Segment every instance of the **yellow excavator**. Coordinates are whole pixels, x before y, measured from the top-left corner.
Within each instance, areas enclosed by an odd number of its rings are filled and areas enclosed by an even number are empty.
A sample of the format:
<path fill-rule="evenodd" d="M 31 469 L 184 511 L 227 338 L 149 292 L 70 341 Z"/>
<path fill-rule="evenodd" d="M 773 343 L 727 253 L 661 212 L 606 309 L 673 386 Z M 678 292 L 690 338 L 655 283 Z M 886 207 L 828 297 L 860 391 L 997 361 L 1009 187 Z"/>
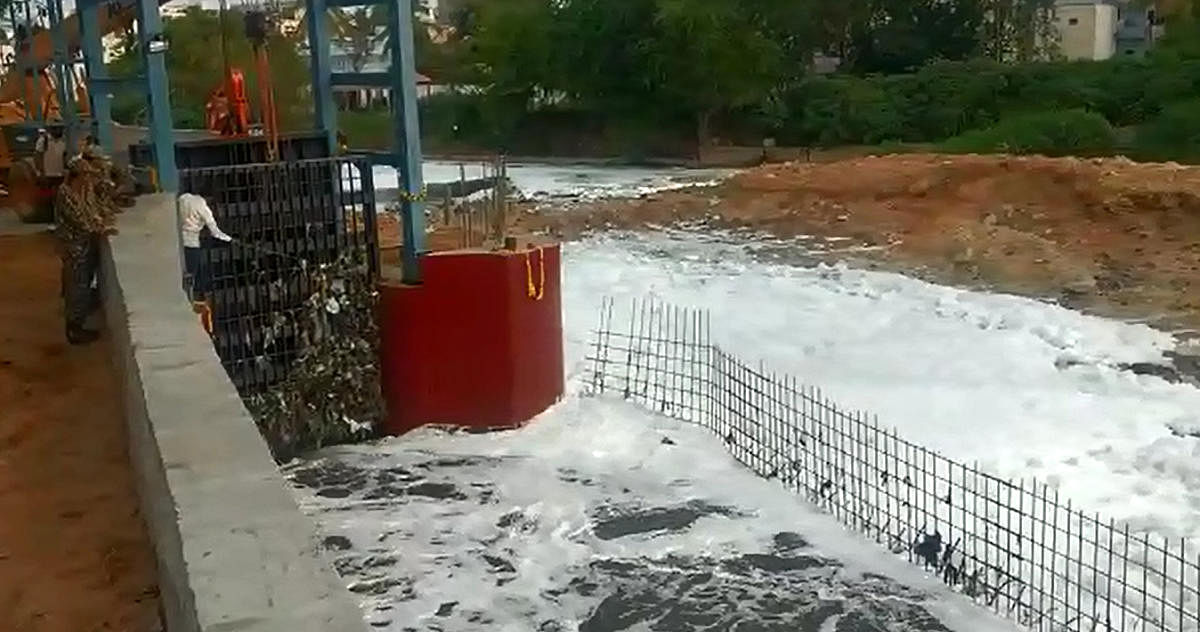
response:
<path fill-rule="evenodd" d="M 55 186 L 44 180 L 35 147 L 40 131 L 63 127 L 63 123 L 54 75 L 44 68 L 52 58 L 54 49 L 51 31 L 39 27 L 21 43 L 21 54 L 26 58 L 26 66 L 44 70 L 23 72 L 14 67 L 0 77 L 0 172 L 7 187 L 7 199 L 0 202 L 12 208 L 24 221 L 43 221 L 51 217 Z M 136 11 L 132 6 L 98 11 L 98 25 L 101 37 L 131 27 Z M 63 20 L 61 27 L 69 50 L 78 49 L 81 39 L 79 14 L 75 13 Z M 74 74 L 76 112 L 82 117 L 90 116 L 86 82 L 81 74 Z"/>

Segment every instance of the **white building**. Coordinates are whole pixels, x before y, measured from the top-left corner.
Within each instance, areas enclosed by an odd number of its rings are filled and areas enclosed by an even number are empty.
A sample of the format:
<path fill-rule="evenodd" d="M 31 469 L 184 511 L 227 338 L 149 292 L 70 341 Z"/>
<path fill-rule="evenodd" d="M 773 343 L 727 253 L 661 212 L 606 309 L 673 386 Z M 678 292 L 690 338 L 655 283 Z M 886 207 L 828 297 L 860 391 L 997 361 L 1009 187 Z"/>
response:
<path fill-rule="evenodd" d="M 1119 56 L 1139 56 L 1149 49 L 1162 34 L 1161 23 L 1153 7 L 1127 0 L 1056 0 L 1055 18 L 1060 36 L 1060 51 L 1068 60 L 1104 60 Z"/>
<path fill-rule="evenodd" d="M 332 72 L 341 73 L 361 72 L 366 73 L 388 72 L 391 64 L 390 56 L 386 48 L 386 41 L 381 32 L 371 52 L 361 60 L 361 67 L 356 71 L 352 53 L 335 41 L 330 43 L 330 64 Z M 387 106 L 390 90 L 368 86 L 334 86 L 335 96 L 341 103 L 343 108 L 352 109 L 368 108 L 374 106 Z M 418 73 L 418 98 L 422 99 L 447 91 L 448 87 L 434 83 L 430 78 Z"/>

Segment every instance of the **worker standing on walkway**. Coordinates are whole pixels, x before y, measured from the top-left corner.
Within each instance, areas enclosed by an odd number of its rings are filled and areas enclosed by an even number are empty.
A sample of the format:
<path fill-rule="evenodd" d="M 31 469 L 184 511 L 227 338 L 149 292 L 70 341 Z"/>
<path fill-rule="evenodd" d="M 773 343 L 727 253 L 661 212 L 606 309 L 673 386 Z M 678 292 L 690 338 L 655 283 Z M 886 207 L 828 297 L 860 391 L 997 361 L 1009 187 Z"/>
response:
<path fill-rule="evenodd" d="M 181 230 L 181 240 L 184 248 L 185 272 L 191 280 L 191 295 L 194 303 L 202 303 L 206 301 L 210 287 L 207 270 L 202 257 L 200 234 L 206 227 L 213 238 L 225 242 L 230 242 L 234 239 L 222 231 L 218 225 L 208 204 L 203 197 L 190 193 L 184 193 L 178 197 L 178 208 Z"/>
<path fill-rule="evenodd" d="M 102 180 L 107 177 L 96 162 L 84 154 L 74 158 L 68 163 L 63 183 L 58 190 L 56 199 L 57 233 L 60 241 L 63 270 L 62 278 L 66 331 L 67 340 L 72 344 L 85 344 L 95 341 L 99 336 L 98 332 L 84 328 L 86 320 L 99 305 L 92 285 L 98 272 L 100 239 L 105 235 L 115 233 L 116 205 L 102 192 Z"/>

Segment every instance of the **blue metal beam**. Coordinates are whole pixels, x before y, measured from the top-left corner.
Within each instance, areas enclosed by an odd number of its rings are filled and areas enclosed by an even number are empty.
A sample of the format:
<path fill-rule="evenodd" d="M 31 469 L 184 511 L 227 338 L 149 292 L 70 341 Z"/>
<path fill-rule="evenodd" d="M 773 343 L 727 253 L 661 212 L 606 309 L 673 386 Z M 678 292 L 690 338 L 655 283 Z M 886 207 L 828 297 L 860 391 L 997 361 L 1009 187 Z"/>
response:
<path fill-rule="evenodd" d="M 158 182 L 161 190 L 175 193 L 178 189 L 178 176 L 175 157 L 172 116 L 169 98 L 169 86 L 165 62 L 165 55 L 167 47 L 157 0 L 137 0 L 137 15 L 139 47 L 142 57 L 146 81 L 149 118 L 150 138 L 152 143 Z"/>
<path fill-rule="evenodd" d="M 410 0 L 388 0 L 387 20 L 391 63 L 394 142 L 399 159 L 398 172 L 401 185 L 401 203 L 403 230 L 403 282 L 418 283 L 422 280 L 420 257 L 427 252 L 425 228 L 423 166 L 419 124 L 412 7 Z"/>
<path fill-rule="evenodd" d="M 330 76 L 330 82 L 332 86 L 343 86 L 384 88 L 391 87 L 392 83 L 392 75 L 387 72 L 352 72 L 350 73 L 332 73 Z"/>
<path fill-rule="evenodd" d="M 329 45 L 330 37 L 327 26 L 327 0 L 306 0 L 306 9 L 312 77 L 313 94 L 316 128 L 327 136 L 328 149 L 331 154 L 336 150 L 336 112 L 334 108 L 331 80 L 331 67 Z"/>
<path fill-rule="evenodd" d="M 335 147 L 336 115 L 333 99 L 333 85 L 389 88 L 392 96 L 394 132 L 393 149 L 391 155 L 379 153 L 362 154 L 374 165 L 388 165 L 397 169 L 401 186 L 401 210 L 403 226 L 403 281 L 412 284 L 421 283 L 420 257 L 427 252 L 424 209 L 424 188 L 417 100 L 417 81 L 411 0 L 306 0 L 317 128 L 328 134 L 331 150 Z M 386 73 L 332 73 L 326 19 L 327 7 L 358 6 L 374 3 L 386 4 L 387 10 L 387 27 L 390 67 Z"/>
<path fill-rule="evenodd" d="M 114 151 L 111 111 L 111 99 L 115 86 L 109 85 L 108 72 L 103 60 L 103 46 L 99 25 L 98 0 L 79 0 L 81 40 L 84 63 L 89 85 L 89 109 L 92 119 L 92 134 L 106 153 L 112 155 Z M 145 87 L 144 78 L 139 78 L 138 86 Z"/>
<path fill-rule="evenodd" d="M 79 119 L 75 100 L 73 59 L 69 58 L 65 36 L 63 32 L 62 23 L 65 18 L 63 10 L 62 0 L 50 0 L 47 4 L 47 11 L 50 22 L 53 45 L 53 64 L 61 118 L 64 123 L 67 147 L 73 148 L 78 146 Z"/>

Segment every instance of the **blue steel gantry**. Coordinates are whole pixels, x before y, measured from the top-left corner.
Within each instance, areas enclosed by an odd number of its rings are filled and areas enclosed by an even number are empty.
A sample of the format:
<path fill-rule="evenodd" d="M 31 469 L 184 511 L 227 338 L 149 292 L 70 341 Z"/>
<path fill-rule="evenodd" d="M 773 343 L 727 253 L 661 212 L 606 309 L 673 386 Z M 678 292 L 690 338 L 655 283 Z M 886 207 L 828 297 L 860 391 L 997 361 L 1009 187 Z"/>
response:
<path fill-rule="evenodd" d="M 153 151 L 153 164 L 158 186 L 165 191 L 178 191 L 178 176 L 165 56 L 168 48 L 159 11 L 160 0 L 77 0 L 78 16 L 65 17 L 61 0 L 12 0 L 8 10 L 14 33 L 23 30 L 30 43 L 42 30 L 43 18 L 48 25 L 55 49 L 48 63 L 38 57 L 34 46 L 17 47 L 15 63 L 22 76 L 51 68 L 56 79 L 61 115 L 71 142 L 85 123 L 80 119 L 73 86 L 75 65 L 82 63 L 86 73 L 91 119 L 87 124 L 98 143 L 111 154 L 115 149 L 111 115 L 111 96 L 122 91 L 134 90 L 146 95 L 149 138 Z M 337 123 L 333 92 L 334 85 L 370 86 L 390 89 L 394 132 L 393 149 L 389 152 L 364 154 L 372 165 L 387 165 L 398 170 L 403 228 L 404 282 L 420 283 L 419 257 L 426 253 L 424 189 L 418 110 L 413 17 L 408 0 L 304 0 L 309 16 L 324 16 L 329 9 L 376 3 L 387 8 L 387 39 L 391 63 L 388 71 L 372 73 L 332 73 L 326 20 L 307 19 L 317 130 L 326 137 L 330 154 L 335 151 Z M 127 77 L 110 77 L 104 62 L 103 25 L 124 12 L 135 13 L 141 73 Z M 38 104 L 29 125 L 43 124 L 38 82 L 32 81 L 33 94 L 26 94 L 26 104 Z M 78 19 L 79 43 L 68 41 L 70 19 Z M 107 20 L 101 20 L 100 11 L 108 11 Z"/>
<path fill-rule="evenodd" d="M 379 87 L 390 89 L 394 135 L 392 152 L 364 153 L 372 165 L 386 165 L 396 169 L 399 181 L 403 235 L 403 282 L 413 284 L 421 282 L 419 258 L 427 252 L 425 229 L 425 190 L 422 172 L 422 157 L 417 100 L 417 79 L 413 30 L 413 15 L 409 0 L 305 0 L 308 28 L 316 125 L 326 135 L 331 151 L 336 147 L 336 112 L 333 96 L 333 87 L 339 85 Z M 329 43 L 330 39 L 325 20 L 312 17 L 324 16 L 329 9 L 379 4 L 387 9 L 386 32 L 390 62 L 389 70 L 381 72 L 334 73 L 331 68 Z"/>
<path fill-rule="evenodd" d="M 44 125 L 44 102 L 36 77 L 48 70 L 55 81 L 60 113 L 69 147 L 75 147 L 81 131 L 87 129 L 108 153 L 114 152 L 110 99 L 117 91 L 134 90 L 146 95 L 149 139 L 153 149 L 155 178 L 160 189 L 174 192 L 178 187 L 172 120 L 164 55 L 167 49 L 157 0 L 77 0 L 78 15 L 69 17 L 64 14 L 62 0 L 12 0 L 9 6 L 9 18 L 17 40 L 14 63 L 24 86 L 26 125 Z M 132 77 L 110 78 L 105 68 L 100 13 L 107 10 L 110 24 L 117 15 L 131 11 L 136 18 L 140 59 L 140 74 Z M 75 92 L 75 68 L 83 63 L 88 91 L 90 121 L 81 120 Z M 48 28 L 53 48 L 48 60 L 39 55 L 36 40 Z M 78 42 L 68 41 L 72 20 L 78 20 Z M 22 79 L 31 74 L 36 80 L 27 83 Z"/>

